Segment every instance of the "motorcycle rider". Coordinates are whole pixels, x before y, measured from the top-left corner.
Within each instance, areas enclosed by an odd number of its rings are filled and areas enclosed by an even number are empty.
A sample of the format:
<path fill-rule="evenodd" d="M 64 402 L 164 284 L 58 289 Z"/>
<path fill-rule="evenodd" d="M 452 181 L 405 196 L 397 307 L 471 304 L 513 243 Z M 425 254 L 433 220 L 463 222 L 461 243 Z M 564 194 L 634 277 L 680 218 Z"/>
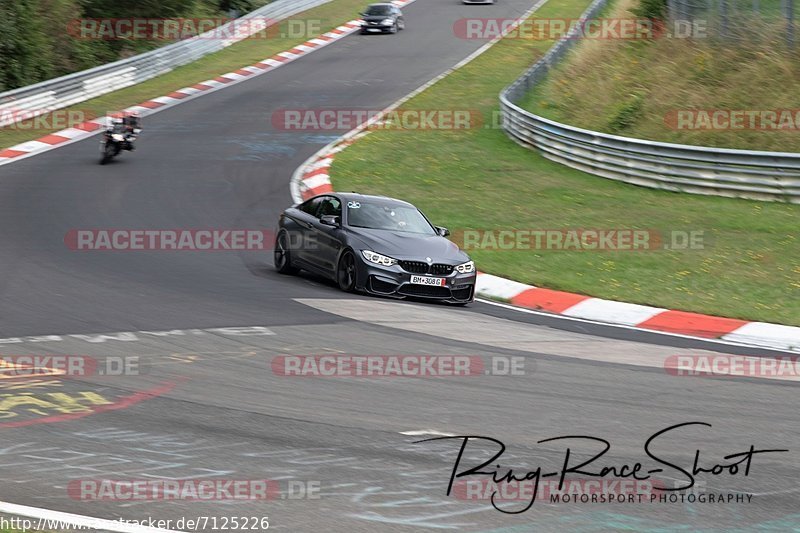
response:
<path fill-rule="evenodd" d="M 141 118 L 139 114 L 135 113 L 126 113 L 121 116 L 112 116 L 111 120 L 111 124 L 107 131 L 112 134 L 121 134 L 124 138 L 123 149 L 131 151 L 135 150 L 135 141 L 138 134 L 142 131 L 141 124 Z"/>
<path fill-rule="evenodd" d="M 138 134 L 142 131 L 141 124 L 141 117 L 137 111 L 123 114 L 122 122 L 124 129 L 124 133 L 126 141 L 126 145 L 125 149 L 132 151 L 136 149 L 134 143 Z"/>
<path fill-rule="evenodd" d="M 109 114 L 100 148 L 102 153 L 100 164 L 104 165 L 109 162 L 123 150 L 131 151 L 135 151 L 135 143 L 138 134 L 142 131 L 141 122 L 141 116 L 137 113 L 126 113 Z"/>

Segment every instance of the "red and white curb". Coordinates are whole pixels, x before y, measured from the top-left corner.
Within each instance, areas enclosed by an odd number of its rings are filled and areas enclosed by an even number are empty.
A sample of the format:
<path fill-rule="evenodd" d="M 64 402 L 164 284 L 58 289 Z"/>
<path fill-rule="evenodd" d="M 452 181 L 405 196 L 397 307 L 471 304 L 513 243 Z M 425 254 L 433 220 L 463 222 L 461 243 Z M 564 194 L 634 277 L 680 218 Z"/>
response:
<path fill-rule="evenodd" d="M 477 293 L 483 297 L 507 302 L 517 306 L 588 321 L 626 326 L 638 329 L 662 332 L 705 339 L 717 339 L 737 344 L 742 344 L 800 353 L 800 327 L 740 320 L 602 299 L 527 285 L 488 274 L 479 273 L 477 283 Z"/>
<path fill-rule="evenodd" d="M 800 353 L 800 327 L 740 320 L 608 300 L 532 286 L 484 273 L 478 273 L 476 295 L 480 297 L 507 302 L 515 306 L 576 319 L 704 339 L 714 339 L 736 344 L 755 346 Z M 420 93 L 487 50 L 498 39 L 495 39 L 454 67 L 393 104 L 378 115 L 321 149 L 296 170 L 291 181 L 291 190 L 294 201 L 298 203 L 319 194 L 333 191 L 330 174 L 330 169 L 336 154 L 370 132 L 369 127 L 381 119 L 383 115 Z M 542 0 L 518 20 L 524 20 L 547 0 Z"/>
<path fill-rule="evenodd" d="M 269 72 L 353 33 L 359 29 L 361 21 L 356 19 L 339 26 L 332 30 L 296 46 L 289 50 L 278 53 L 253 65 L 243 67 L 236 70 L 196 84 L 173 91 L 167 95 L 155 98 L 119 111 L 124 112 L 138 112 L 143 116 L 147 116 L 195 98 L 236 84 Z M 8 164 L 75 142 L 88 138 L 101 132 L 106 124 L 106 117 L 100 117 L 51 134 L 4 149 L 0 149 L 0 165 Z M 415 0 L 394 0 L 393 4 L 400 6 L 411 4 Z"/>
<path fill-rule="evenodd" d="M 363 130 L 359 127 L 320 150 L 296 169 L 290 182 L 291 193 L 294 201 L 298 203 L 319 194 L 333 191 L 329 170 L 336 154 L 344 149 L 358 139 L 370 132 Z"/>

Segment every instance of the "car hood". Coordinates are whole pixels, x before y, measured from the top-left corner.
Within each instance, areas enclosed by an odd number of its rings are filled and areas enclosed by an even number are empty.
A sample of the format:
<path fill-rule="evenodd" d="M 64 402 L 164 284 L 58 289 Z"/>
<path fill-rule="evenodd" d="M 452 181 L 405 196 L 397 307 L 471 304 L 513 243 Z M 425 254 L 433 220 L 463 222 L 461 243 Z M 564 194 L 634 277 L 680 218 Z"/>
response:
<path fill-rule="evenodd" d="M 467 254 L 460 250 L 458 246 L 444 237 L 434 235 L 430 236 L 410 233 L 401 233 L 385 230 L 379 230 L 355 228 L 350 228 L 348 232 L 364 246 L 360 249 L 366 249 L 398 259 L 426 261 L 429 256 L 434 263 L 460 264 L 469 260 Z"/>
<path fill-rule="evenodd" d="M 363 16 L 362 19 L 366 21 L 370 21 L 379 22 L 385 19 L 393 19 L 395 15 L 370 15 L 368 16 Z"/>

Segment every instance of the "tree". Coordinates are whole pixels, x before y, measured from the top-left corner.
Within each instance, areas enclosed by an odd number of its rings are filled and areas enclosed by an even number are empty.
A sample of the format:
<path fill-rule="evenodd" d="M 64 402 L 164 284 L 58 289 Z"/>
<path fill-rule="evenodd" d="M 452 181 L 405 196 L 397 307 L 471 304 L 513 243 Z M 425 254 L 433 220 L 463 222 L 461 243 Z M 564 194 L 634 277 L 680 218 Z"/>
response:
<path fill-rule="evenodd" d="M 37 0 L 15 0 L 17 1 L 0 3 L 0 90 L 7 90 L 30 84 L 48 78 L 53 71 L 51 59 L 52 55 L 48 40 L 37 14 Z"/>

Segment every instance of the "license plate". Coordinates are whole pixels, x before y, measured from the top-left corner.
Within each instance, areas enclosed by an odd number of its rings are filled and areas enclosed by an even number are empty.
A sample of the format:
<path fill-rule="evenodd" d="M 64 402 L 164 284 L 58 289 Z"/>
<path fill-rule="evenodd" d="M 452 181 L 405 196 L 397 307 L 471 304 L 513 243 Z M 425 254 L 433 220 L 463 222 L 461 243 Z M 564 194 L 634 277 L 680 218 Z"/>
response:
<path fill-rule="evenodd" d="M 411 276 L 410 282 L 413 284 L 427 285 L 432 286 L 444 286 L 446 283 L 446 279 L 444 278 L 429 277 L 423 276 Z"/>
<path fill-rule="evenodd" d="M 368 28 L 368 31 L 373 32 L 381 31 L 381 29 L 379 28 Z"/>

